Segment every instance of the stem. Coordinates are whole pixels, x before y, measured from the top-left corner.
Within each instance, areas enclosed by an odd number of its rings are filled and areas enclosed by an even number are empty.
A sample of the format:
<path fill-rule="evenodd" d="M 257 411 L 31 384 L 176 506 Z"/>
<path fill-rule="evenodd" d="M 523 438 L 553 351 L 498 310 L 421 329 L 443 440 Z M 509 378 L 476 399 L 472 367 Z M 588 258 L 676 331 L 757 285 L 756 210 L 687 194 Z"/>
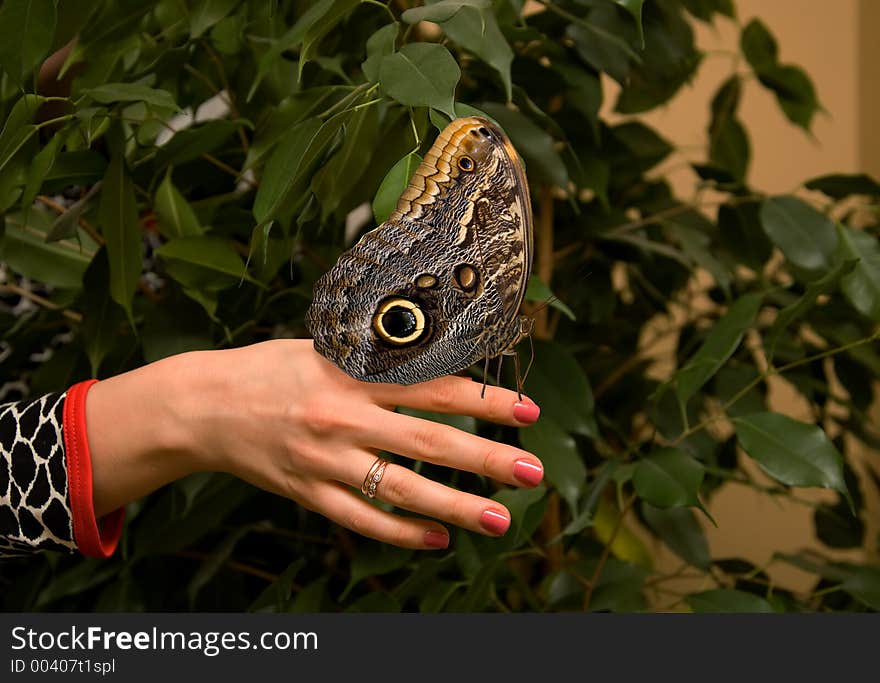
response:
<path fill-rule="evenodd" d="M 763 381 L 767 380 L 770 376 L 776 374 L 780 375 L 799 366 L 811 363 L 822 358 L 829 357 L 859 346 L 870 343 L 880 338 L 880 330 L 868 337 L 837 347 L 823 351 L 776 368 L 771 365 L 766 371 L 747 384 L 724 404 L 720 407 L 720 414 L 709 417 L 682 432 L 670 445 L 679 445 L 683 440 L 723 417 L 726 411 L 753 388 Z"/>
<path fill-rule="evenodd" d="M 67 318 L 73 322 L 78 323 L 82 323 L 83 317 L 80 313 L 63 308 L 57 304 L 17 285 L 8 283 L 6 284 L 0 284 L 0 292 L 7 292 L 18 295 L 33 302 L 46 309 L 55 311 L 59 311 Z"/>
<path fill-rule="evenodd" d="M 631 508 L 636 499 L 636 495 L 634 493 L 625 503 L 618 516 L 615 525 L 602 553 L 587 587 L 583 607 L 583 611 L 588 612 L 595 587 L 608 560 L 611 552 L 611 548 L 622 526 L 624 519 Z"/>
<path fill-rule="evenodd" d="M 94 242 L 100 246 L 105 245 L 105 240 L 84 218 L 80 217 L 78 221 L 79 226 L 85 231 Z M 39 202 L 55 211 L 60 215 L 66 213 L 67 209 L 46 196 L 38 195 L 36 198 Z"/>

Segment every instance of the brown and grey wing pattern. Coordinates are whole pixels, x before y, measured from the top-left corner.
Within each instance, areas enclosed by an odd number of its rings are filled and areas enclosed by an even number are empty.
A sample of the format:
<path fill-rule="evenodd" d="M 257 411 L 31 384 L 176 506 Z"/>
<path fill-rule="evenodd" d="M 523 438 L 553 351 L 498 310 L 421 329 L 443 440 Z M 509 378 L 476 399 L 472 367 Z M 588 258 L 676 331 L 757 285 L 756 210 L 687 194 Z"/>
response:
<path fill-rule="evenodd" d="M 457 119 L 441 133 L 415 173 L 389 220 L 366 234 L 315 285 L 315 295 L 307 319 L 317 350 L 357 379 L 410 384 L 458 371 L 479 360 L 505 351 L 516 338 L 518 329 L 516 318 L 531 265 L 531 216 L 525 177 L 515 152 L 504 134 L 484 118 Z"/>

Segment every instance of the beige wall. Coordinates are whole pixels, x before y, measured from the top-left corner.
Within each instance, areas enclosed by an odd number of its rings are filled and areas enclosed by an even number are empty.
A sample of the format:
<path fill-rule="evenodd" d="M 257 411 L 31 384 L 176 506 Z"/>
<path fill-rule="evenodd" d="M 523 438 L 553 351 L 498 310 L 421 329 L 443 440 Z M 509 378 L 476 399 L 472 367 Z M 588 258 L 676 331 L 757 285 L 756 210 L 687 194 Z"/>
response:
<path fill-rule="evenodd" d="M 828 112 L 815 116 L 811 135 L 790 124 L 779 109 L 774 96 L 752 79 L 744 89 L 740 115 L 750 135 L 752 158 L 749 177 L 755 188 L 768 192 L 788 192 L 805 180 L 831 171 L 854 172 L 867 169 L 861 154 L 859 117 L 866 117 L 865 109 L 860 109 L 860 76 L 866 72 L 859 68 L 859 42 L 860 12 L 866 8 L 880 18 L 880 1 L 864 0 L 737 0 L 739 20 L 744 26 L 752 17 L 759 17 L 778 38 L 781 60 L 801 65 L 813 79 L 821 103 Z M 681 148 L 675 160 L 670 159 L 660 171 L 674 170 L 672 175 L 679 190 L 685 191 L 693 186 L 694 175 L 681 165 L 684 160 L 705 159 L 706 129 L 709 122 L 708 103 L 718 87 L 737 67 L 734 58 L 739 38 L 739 26 L 725 18 L 717 18 L 714 27 L 695 21 L 698 45 L 708 53 L 694 82 L 682 90 L 670 104 L 644 117 Z M 617 87 L 609 78 L 605 83 L 609 95 L 616 95 Z M 880 93 L 867 87 L 863 88 L 873 96 L 876 108 Z M 614 97 L 606 99 L 606 113 L 610 114 Z M 880 167 L 880 155 L 874 155 L 874 168 Z M 739 64 L 739 70 L 746 73 L 747 65 Z"/>
<path fill-rule="evenodd" d="M 870 172 L 880 177 L 880 72 L 880 36 L 880 0 L 736 0 L 741 25 L 758 16 L 778 38 L 781 60 L 801 65 L 812 78 L 825 111 L 815 117 L 811 135 L 790 124 L 778 108 L 774 97 L 753 80 L 744 89 L 740 115 L 750 135 L 752 154 L 749 179 L 756 189 L 774 193 L 794 191 L 805 179 L 832 172 Z M 833 493 L 820 490 L 799 490 L 796 496 L 807 504 L 785 502 L 737 485 L 728 485 L 713 497 L 710 507 L 718 528 L 703 520 L 713 557 L 744 557 L 767 569 L 774 581 L 796 590 L 808 590 L 815 578 L 787 565 L 770 562 L 773 551 L 788 552 L 821 547 L 814 536 L 811 502 L 836 500 Z M 671 177 L 680 195 L 691 193 L 696 179 L 684 161 L 704 159 L 709 101 L 720 84 L 737 68 L 733 52 L 737 47 L 739 28 L 733 21 L 718 19 L 714 27 L 696 23 L 698 45 L 708 54 L 695 82 L 683 89 L 670 104 L 645 118 L 680 148 L 675 158 L 666 161 L 657 172 Z M 773 380 L 770 395 L 772 407 L 802 420 L 812 421 L 812 415 L 784 380 Z M 876 538 L 880 516 L 876 490 L 869 489 L 868 538 Z M 660 569 L 675 569 L 681 562 L 659 546 Z M 606 115 L 610 116 L 617 85 L 606 80 Z M 861 550 L 834 555 L 858 561 L 868 559 Z M 742 461 L 758 478 L 770 483 L 746 457 Z M 864 464 L 857 464 L 857 471 L 863 471 Z"/>

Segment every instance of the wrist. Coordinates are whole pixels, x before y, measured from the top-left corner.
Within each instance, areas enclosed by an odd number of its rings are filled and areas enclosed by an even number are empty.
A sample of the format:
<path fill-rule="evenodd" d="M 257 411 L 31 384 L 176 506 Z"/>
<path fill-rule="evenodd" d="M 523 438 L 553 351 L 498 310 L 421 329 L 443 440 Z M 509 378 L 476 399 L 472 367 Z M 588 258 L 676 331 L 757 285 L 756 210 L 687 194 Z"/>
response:
<path fill-rule="evenodd" d="M 193 389 L 187 382 L 187 357 L 197 354 L 187 354 L 158 361 L 142 368 L 98 382 L 91 387 L 86 403 L 87 435 L 91 452 L 95 514 L 100 516 L 147 494 L 163 485 L 204 468 L 192 426 L 187 419 L 186 407 Z"/>

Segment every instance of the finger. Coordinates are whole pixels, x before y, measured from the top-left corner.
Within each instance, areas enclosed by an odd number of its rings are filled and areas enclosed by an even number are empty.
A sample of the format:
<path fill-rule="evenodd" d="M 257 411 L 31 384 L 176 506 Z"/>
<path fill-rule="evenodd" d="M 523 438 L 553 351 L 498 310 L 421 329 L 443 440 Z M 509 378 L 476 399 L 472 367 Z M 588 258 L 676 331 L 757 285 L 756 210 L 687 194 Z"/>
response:
<path fill-rule="evenodd" d="M 422 476 L 404 467 L 389 462 L 377 486 L 376 497 L 383 501 L 419 514 L 449 522 L 463 528 L 494 536 L 500 536 L 506 532 L 510 524 L 510 513 L 503 505 L 485 498 L 451 488 Z M 350 474 L 342 481 L 359 488 L 376 459 L 364 452 L 355 457 L 348 458 Z"/>
<path fill-rule="evenodd" d="M 479 474 L 510 484 L 533 487 L 541 483 L 543 476 L 543 467 L 541 461 L 531 453 L 516 447 L 486 439 L 452 427 L 424 419 L 382 411 L 382 414 L 365 422 L 363 437 L 371 447 L 423 461 Z"/>
<path fill-rule="evenodd" d="M 338 482 L 322 482 L 313 488 L 310 501 L 317 511 L 337 523 L 359 534 L 387 543 L 406 548 L 423 549 L 445 549 L 449 543 L 449 535 L 445 528 L 435 522 L 428 520 L 402 517 L 382 510 L 372 505 L 358 493 L 353 492 Z"/>
<path fill-rule="evenodd" d="M 530 399 L 525 396 L 520 400 L 516 392 L 499 387 L 486 386 L 483 397 L 483 385 L 464 377 L 448 376 L 409 386 L 376 384 L 371 391 L 372 396 L 381 405 L 388 407 L 402 406 L 429 411 L 467 415 L 506 425 L 521 426 L 533 423 L 538 419 L 540 408 Z"/>

